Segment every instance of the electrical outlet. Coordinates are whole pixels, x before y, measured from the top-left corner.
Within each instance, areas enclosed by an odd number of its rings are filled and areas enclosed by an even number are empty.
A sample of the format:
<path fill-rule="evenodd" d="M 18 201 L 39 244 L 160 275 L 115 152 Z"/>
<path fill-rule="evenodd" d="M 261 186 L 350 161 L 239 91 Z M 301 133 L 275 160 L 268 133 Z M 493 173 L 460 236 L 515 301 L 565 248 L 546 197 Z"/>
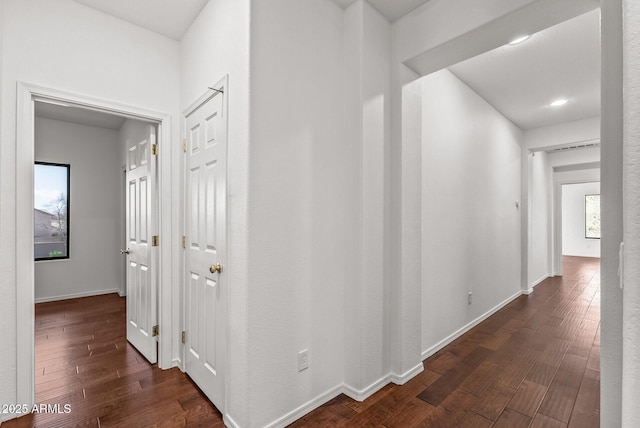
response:
<path fill-rule="evenodd" d="M 298 352 L 298 371 L 300 372 L 309 368 L 309 360 L 308 349 L 305 349 Z"/>
<path fill-rule="evenodd" d="M 468 304 L 472 304 L 472 292 L 468 292 Z"/>

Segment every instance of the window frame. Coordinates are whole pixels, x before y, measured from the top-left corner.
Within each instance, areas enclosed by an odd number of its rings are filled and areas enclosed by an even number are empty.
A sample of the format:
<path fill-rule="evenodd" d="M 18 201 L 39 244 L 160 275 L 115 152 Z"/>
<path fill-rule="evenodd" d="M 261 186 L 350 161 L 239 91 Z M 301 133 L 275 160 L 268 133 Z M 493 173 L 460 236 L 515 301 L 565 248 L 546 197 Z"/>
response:
<path fill-rule="evenodd" d="M 35 174 L 35 168 L 37 165 L 52 166 L 66 168 L 67 172 L 66 205 L 66 253 L 64 256 L 54 257 L 45 257 L 39 258 L 34 256 L 34 262 L 44 261 L 67 260 L 70 258 L 70 197 L 71 179 L 70 164 L 57 163 L 53 162 L 35 161 L 34 164 L 34 176 Z M 35 251 L 35 214 L 34 217 L 34 237 L 33 235 L 34 243 L 34 253 Z M 34 203 L 34 210 L 37 209 Z M 35 191 L 35 181 L 34 183 L 34 193 Z"/>

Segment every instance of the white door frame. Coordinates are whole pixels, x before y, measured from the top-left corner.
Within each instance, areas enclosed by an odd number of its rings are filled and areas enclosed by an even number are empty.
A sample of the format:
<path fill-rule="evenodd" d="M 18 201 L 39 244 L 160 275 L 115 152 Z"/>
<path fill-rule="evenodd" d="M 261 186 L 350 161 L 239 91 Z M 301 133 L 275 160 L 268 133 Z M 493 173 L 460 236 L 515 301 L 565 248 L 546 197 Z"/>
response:
<path fill-rule="evenodd" d="M 16 175 L 16 240 L 15 245 L 16 267 L 17 335 L 17 362 L 16 366 L 17 388 L 16 403 L 27 404 L 31 409 L 35 399 L 35 374 L 34 321 L 35 313 L 33 223 L 34 198 L 33 193 L 33 181 L 35 154 L 34 126 L 35 122 L 34 103 L 36 99 L 67 104 L 91 110 L 95 110 L 158 124 L 158 148 L 163 157 L 158 166 L 158 178 L 159 194 L 171 188 L 171 158 L 170 153 L 171 115 L 115 102 L 67 92 L 18 81 L 17 86 Z M 158 271 L 158 322 L 160 327 L 158 364 L 160 368 L 171 368 L 171 263 L 160 264 Z M 162 203 L 159 207 L 159 232 L 165 243 L 169 242 L 171 235 L 171 213 L 162 213 Z M 170 260 L 170 245 L 160 245 L 160 260 Z"/>
<path fill-rule="evenodd" d="M 228 156 L 229 152 L 228 123 L 228 75 L 226 75 L 182 111 L 181 122 L 181 134 L 184 142 L 188 138 L 186 129 L 187 117 L 203 104 L 218 94 L 215 90 L 222 91 L 223 98 L 222 105 L 224 119 L 227 123 L 227 136 L 226 140 L 227 148 L 227 167 L 225 183 L 227 203 L 225 205 L 225 229 L 222 234 L 221 245 L 227 251 L 229 193 L 228 172 Z M 229 333 L 229 326 L 227 322 L 228 312 L 228 292 L 229 282 L 225 281 L 225 286 L 220 289 L 222 306 L 222 328 L 223 334 L 222 341 L 225 348 L 223 353 L 224 357 L 220 363 L 224 384 L 223 403 L 218 410 L 222 413 L 225 424 L 235 426 L 233 422 L 228 420 L 227 399 L 229 391 L 228 361 L 229 357 L 228 341 Z M 181 298 L 181 316 L 182 330 L 184 331 L 186 324 L 186 301 L 185 297 L 186 287 L 186 254 L 183 247 L 181 262 L 182 266 L 180 294 Z M 181 165 L 183 182 L 182 187 L 182 224 L 183 236 L 186 236 L 186 196 L 187 188 L 186 151 L 184 151 Z M 184 342 L 181 346 L 181 371 L 186 372 L 186 361 L 185 357 L 186 347 Z M 226 264 L 225 269 L 226 277 L 230 278 L 230 264 Z"/>

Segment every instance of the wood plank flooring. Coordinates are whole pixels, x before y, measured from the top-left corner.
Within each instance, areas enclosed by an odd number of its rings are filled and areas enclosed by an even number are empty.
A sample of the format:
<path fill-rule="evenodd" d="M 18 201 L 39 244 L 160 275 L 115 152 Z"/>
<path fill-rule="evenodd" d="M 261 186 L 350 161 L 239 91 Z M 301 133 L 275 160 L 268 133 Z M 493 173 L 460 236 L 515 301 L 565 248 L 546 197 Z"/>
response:
<path fill-rule="evenodd" d="M 522 296 L 425 361 L 425 370 L 403 386 L 387 385 L 362 403 L 341 395 L 292 424 L 291 428 L 308 427 L 536 427 L 599 427 L 600 374 L 599 365 L 600 322 L 599 259 L 564 257 L 564 277 L 551 278 L 538 285 L 530 296 Z M 125 320 L 125 299 L 113 294 L 36 305 L 36 402 L 72 406 L 69 414 L 34 414 L 3 423 L 2 427 L 67 427 L 74 426 L 105 427 L 186 426 L 223 427 L 220 414 L 179 369 L 162 371 L 150 364 L 126 341 Z"/>
<path fill-rule="evenodd" d="M 362 403 L 341 395 L 292 424 L 289 428 L 314 427 L 380 427 L 391 428 L 436 427 L 483 427 L 580 428 L 599 427 L 600 375 L 599 363 L 600 347 L 600 259 L 564 256 L 564 276 L 548 279 L 536 287 L 532 295 L 520 297 L 424 362 L 426 370 L 402 386 L 388 385 Z"/>
<path fill-rule="evenodd" d="M 36 402 L 54 405 L 59 404 L 62 412 L 66 403 L 70 405 L 71 413 L 37 413 L 3 423 L 1 428 L 18 427 L 134 427 L 157 426 L 167 427 L 182 426 L 224 427 L 220 413 L 179 369 L 161 370 L 147 362 L 126 340 L 126 320 L 125 299 L 115 294 L 36 304 L 36 326 L 35 337 L 36 357 L 35 366 Z"/>

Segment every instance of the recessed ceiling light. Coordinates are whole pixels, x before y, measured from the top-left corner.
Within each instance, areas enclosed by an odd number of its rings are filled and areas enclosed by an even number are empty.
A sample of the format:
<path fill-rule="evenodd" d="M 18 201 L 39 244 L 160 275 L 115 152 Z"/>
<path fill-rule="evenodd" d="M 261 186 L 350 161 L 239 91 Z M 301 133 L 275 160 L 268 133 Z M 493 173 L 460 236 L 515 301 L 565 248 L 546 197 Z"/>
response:
<path fill-rule="evenodd" d="M 509 41 L 509 45 L 516 45 L 521 43 L 529 39 L 530 37 L 530 35 L 522 35 L 524 36 L 520 36 L 514 39 L 510 42 Z"/>
<path fill-rule="evenodd" d="M 565 98 L 559 98 L 561 99 L 557 99 L 551 102 L 550 105 L 552 107 L 559 107 L 564 105 L 568 103 L 568 100 Z"/>

